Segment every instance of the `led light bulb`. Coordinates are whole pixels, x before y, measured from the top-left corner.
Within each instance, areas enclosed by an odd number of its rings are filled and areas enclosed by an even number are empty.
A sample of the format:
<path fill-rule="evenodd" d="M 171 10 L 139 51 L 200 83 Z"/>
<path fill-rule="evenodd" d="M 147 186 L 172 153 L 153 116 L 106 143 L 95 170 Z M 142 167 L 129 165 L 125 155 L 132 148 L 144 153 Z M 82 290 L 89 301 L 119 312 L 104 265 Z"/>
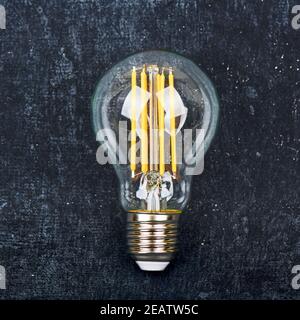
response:
<path fill-rule="evenodd" d="M 97 85 L 92 102 L 92 120 L 97 139 L 101 143 L 97 155 L 97 161 L 103 165 L 107 161 L 113 164 L 120 182 L 120 198 L 122 206 L 128 213 L 127 235 L 129 251 L 141 269 L 149 271 L 159 271 L 164 270 L 172 258 L 176 250 L 178 220 L 189 199 L 192 176 L 202 172 L 204 156 L 216 131 L 219 109 L 218 101 L 213 85 L 204 73 L 192 61 L 173 53 L 162 51 L 147 51 L 130 56 L 117 64 L 105 74 Z"/>

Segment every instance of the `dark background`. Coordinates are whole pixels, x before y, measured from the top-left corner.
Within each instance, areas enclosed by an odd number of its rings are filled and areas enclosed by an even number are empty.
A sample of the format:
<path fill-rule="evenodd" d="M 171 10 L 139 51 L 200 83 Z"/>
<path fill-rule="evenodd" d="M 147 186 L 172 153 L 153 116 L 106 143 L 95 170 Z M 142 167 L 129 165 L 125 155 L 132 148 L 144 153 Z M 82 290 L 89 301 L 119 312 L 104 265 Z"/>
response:
<path fill-rule="evenodd" d="M 140 1 L 69 1 L 1 0 L 7 12 L 7 30 L 0 30 L 0 261 L 7 271 L 7 289 L 0 291 L 0 298 L 144 299 L 300 299 L 300 292 L 291 288 L 291 266 L 300 263 L 299 166 L 300 32 L 291 28 L 291 8 L 298 1 L 158 1 L 154 0 Z M 90 100 L 99 77 L 114 64 L 128 55 L 146 49 L 166 49 L 185 55 L 202 68 L 215 84 L 220 99 L 221 115 L 217 136 L 207 154 L 204 173 L 194 179 L 192 199 L 181 221 L 180 246 L 176 259 L 164 273 L 143 273 L 127 255 L 125 228 L 127 216 L 118 205 L 118 181 L 111 166 L 98 166 L 95 157 L 97 146 L 90 122 Z"/>

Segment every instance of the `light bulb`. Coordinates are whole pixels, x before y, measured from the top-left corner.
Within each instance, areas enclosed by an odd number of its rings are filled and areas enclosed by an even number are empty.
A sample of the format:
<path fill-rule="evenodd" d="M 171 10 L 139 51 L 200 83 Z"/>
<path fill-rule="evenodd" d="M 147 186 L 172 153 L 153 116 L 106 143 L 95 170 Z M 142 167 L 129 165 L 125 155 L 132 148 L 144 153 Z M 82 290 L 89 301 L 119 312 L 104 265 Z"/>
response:
<path fill-rule="evenodd" d="M 216 131 L 219 109 L 218 100 L 213 85 L 206 75 L 191 61 L 179 55 L 163 51 L 147 51 L 130 56 L 114 66 L 105 74 L 97 85 L 92 102 L 92 120 L 97 139 L 100 143 L 97 156 L 98 162 L 103 164 L 107 161 L 113 164 L 120 183 L 120 197 L 121 205 L 128 214 L 127 235 L 129 251 L 141 269 L 149 271 L 163 271 L 171 260 L 176 250 L 178 220 L 189 199 L 192 176 L 202 172 L 204 155 L 207 150 Z"/>

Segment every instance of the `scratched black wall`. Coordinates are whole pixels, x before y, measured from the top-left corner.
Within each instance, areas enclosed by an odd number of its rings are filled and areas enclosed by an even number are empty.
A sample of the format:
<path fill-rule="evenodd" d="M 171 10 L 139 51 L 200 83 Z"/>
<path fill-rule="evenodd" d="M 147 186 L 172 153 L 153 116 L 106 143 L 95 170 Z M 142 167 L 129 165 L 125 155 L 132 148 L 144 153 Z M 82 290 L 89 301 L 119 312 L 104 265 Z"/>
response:
<path fill-rule="evenodd" d="M 183 1 L 130 0 L 108 1 L 70 1 L 0 0 L 7 10 L 7 29 L 0 31 L 0 262 L 7 270 L 7 290 L 0 290 L 0 298 L 146 299 L 300 299 L 300 292 L 291 288 L 291 267 L 300 263 L 299 169 L 300 33 L 291 27 L 291 8 L 298 1 Z M 99 166 L 94 158 L 97 146 L 90 123 L 90 100 L 98 78 L 116 62 L 130 54 L 147 49 L 166 49 L 183 54 L 196 62 L 214 82 L 220 99 L 221 115 L 218 133 L 206 157 L 204 174 L 194 179 L 191 201 L 181 221 L 179 252 L 175 261 L 163 274 L 143 273 L 127 255 L 125 232 L 126 218 L 118 203 L 118 181 L 111 166 Z"/>

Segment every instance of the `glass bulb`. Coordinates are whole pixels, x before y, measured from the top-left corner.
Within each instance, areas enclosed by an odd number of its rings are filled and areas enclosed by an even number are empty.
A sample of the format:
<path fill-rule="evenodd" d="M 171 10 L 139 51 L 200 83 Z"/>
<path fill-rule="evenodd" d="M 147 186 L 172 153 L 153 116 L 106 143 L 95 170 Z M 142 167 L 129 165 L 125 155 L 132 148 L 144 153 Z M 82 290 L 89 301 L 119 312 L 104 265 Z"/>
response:
<path fill-rule="evenodd" d="M 92 102 L 92 120 L 96 137 L 100 144 L 97 154 L 99 164 L 112 163 L 120 181 L 120 199 L 122 207 L 128 212 L 128 239 L 129 251 L 141 269 L 151 271 L 165 270 L 176 250 L 177 227 L 180 214 L 187 204 L 190 195 L 192 176 L 203 171 L 204 155 L 208 148 L 216 131 L 219 109 L 218 100 L 213 85 L 206 75 L 191 61 L 179 55 L 164 51 L 147 51 L 130 56 L 114 66 L 103 76 L 96 88 Z"/>

